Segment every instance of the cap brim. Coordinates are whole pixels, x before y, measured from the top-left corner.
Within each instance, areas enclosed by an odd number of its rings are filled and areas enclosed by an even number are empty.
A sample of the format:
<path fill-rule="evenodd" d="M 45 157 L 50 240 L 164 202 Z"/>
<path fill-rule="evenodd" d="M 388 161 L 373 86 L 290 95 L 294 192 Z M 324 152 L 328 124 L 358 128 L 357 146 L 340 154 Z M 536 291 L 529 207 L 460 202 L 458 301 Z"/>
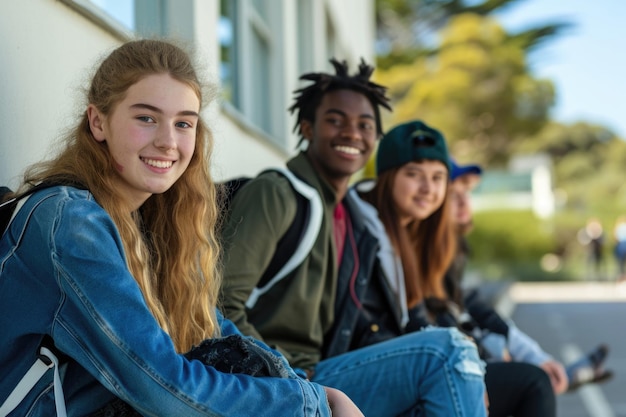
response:
<path fill-rule="evenodd" d="M 481 175 L 482 171 L 481 167 L 477 165 L 468 165 L 462 166 L 454 165 L 451 174 L 451 180 L 454 181 L 455 179 L 464 175 L 470 174 Z"/>

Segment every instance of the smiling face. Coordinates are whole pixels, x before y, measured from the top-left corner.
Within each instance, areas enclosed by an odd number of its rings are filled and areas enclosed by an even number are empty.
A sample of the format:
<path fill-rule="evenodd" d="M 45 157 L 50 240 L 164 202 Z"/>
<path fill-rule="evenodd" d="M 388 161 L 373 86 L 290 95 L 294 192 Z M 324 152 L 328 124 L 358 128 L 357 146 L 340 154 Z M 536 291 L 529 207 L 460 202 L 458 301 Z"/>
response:
<path fill-rule="evenodd" d="M 93 105 L 89 105 L 87 111 L 93 136 L 97 141 L 106 143 L 119 175 L 118 188 L 127 201 L 135 210 L 152 195 L 165 192 L 177 181 L 187 168 L 194 152 L 200 102 L 197 95 L 191 87 L 174 79 L 166 73 L 147 76 L 131 86 L 127 91 L 124 99 L 115 106 L 109 115 L 104 115 Z"/>
<path fill-rule="evenodd" d="M 398 169 L 393 184 L 392 196 L 401 224 L 405 226 L 414 221 L 421 221 L 426 219 L 442 206 L 447 192 L 448 176 L 448 169 L 441 161 L 427 160 L 417 162 L 409 162 Z"/>
<path fill-rule="evenodd" d="M 328 92 L 323 97 L 316 111 L 314 122 L 303 120 L 301 126 L 303 137 L 310 142 L 306 152 L 309 159 L 317 171 L 324 178 L 335 188 L 339 195 L 345 193 L 350 177 L 365 166 L 374 148 L 377 137 L 377 127 L 374 109 L 369 99 L 364 95 L 352 90 L 342 89 Z"/>

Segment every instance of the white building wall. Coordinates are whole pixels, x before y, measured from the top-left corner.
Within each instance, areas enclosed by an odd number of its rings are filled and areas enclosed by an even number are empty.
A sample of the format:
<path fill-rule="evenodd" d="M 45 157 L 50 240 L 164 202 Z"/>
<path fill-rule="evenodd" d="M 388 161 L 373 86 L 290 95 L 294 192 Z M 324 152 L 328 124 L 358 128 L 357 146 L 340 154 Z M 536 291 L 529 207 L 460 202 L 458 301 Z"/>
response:
<path fill-rule="evenodd" d="M 113 31 L 60 0 L 0 1 L 0 151 L 0 184 L 16 187 L 25 168 L 55 151 L 54 141 L 73 125 L 85 105 L 83 92 L 99 59 L 124 41 L 123 33 Z M 267 104 L 284 103 L 284 116 L 277 119 L 279 133 L 289 137 L 285 146 L 276 145 L 230 106 L 217 103 L 207 109 L 204 115 L 215 136 L 215 150 L 212 166 L 216 179 L 239 175 L 252 175 L 267 167 L 281 164 L 295 153 L 296 136 L 292 133 L 293 117 L 288 115 L 287 108 L 292 100 L 292 91 L 299 86 L 298 49 L 295 32 L 303 25 L 313 28 L 310 34 L 310 61 L 316 72 L 330 69 L 327 62 L 330 55 L 324 39 L 327 18 L 336 30 L 333 49 L 344 55 L 337 58 L 348 60 L 354 70 L 361 56 L 372 64 L 374 59 L 374 0 L 272 0 L 266 3 L 281 10 L 280 70 L 284 83 Z M 218 84 L 219 48 L 216 29 L 219 16 L 219 0 L 161 0 L 176 2 L 176 8 L 170 10 L 174 33 L 181 33 L 189 37 L 199 52 L 200 64 L 207 72 L 205 78 Z M 306 16 L 307 22 L 297 21 L 296 1 L 307 2 L 312 12 Z M 76 0 L 83 5 L 88 0 Z M 180 10 L 175 17 L 172 10 Z"/>
<path fill-rule="evenodd" d="M 81 108 L 83 97 L 81 88 L 93 64 L 101 55 L 117 45 L 119 41 L 110 33 L 102 29 L 58 1 L 42 0 L 0 1 L 0 104 L 0 183 L 14 185 L 26 166 L 43 158 L 53 149 L 53 140 L 60 134 L 62 129 L 73 124 L 77 108 Z"/>

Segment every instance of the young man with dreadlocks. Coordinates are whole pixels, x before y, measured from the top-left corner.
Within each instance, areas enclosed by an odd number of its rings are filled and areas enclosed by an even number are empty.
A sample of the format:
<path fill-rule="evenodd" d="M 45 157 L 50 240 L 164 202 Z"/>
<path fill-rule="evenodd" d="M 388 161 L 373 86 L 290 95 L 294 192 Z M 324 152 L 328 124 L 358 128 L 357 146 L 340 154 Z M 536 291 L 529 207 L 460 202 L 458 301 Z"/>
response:
<path fill-rule="evenodd" d="M 356 74 L 350 76 L 346 62 L 331 61 L 337 74 L 313 73 L 300 77 L 312 84 L 295 92 L 297 97 L 290 111 L 297 112 L 296 129 L 309 147 L 287 163 L 287 168 L 317 191 L 323 203 L 323 218 L 313 248 L 299 266 L 257 299 L 251 308 L 245 305 L 273 256 L 277 244 L 293 222 L 297 209 L 296 193 L 283 175 L 274 172 L 262 174 L 247 184 L 235 195 L 224 229 L 224 263 L 223 306 L 225 313 L 244 333 L 261 339 L 285 354 L 292 366 L 303 369 L 311 380 L 344 391 L 367 416 L 425 415 L 430 416 L 485 416 L 483 369 L 474 344 L 455 330 L 437 329 L 411 334 L 348 352 L 356 319 L 366 290 L 381 283 L 369 281 L 377 249 L 375 236 L 369 235 L 346 193 L 351 176 L 364 167 L 382 133 L 380 107 L 390 109 L 384 87 L 369 81 L 373 69 L 362 61 Z"/>

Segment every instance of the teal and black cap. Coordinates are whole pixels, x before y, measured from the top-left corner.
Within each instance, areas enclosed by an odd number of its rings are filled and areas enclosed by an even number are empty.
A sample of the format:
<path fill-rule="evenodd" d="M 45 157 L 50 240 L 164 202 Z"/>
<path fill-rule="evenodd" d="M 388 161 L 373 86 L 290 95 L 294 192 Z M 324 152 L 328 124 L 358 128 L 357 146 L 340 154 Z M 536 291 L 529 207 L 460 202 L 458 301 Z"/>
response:
<path fill-rule="evenodd" d="M 377 152 L 376 163 L 377 175 L 387 170 L 401 166 L 409 162 L 426 159 L 440 161 L 450 170 L 449 156 L 444 137 L 438 130 L 430 127 L 421 121 L 417 120 L 401 124 L 396 126 L 387 132 L 380 141 Z"/>

